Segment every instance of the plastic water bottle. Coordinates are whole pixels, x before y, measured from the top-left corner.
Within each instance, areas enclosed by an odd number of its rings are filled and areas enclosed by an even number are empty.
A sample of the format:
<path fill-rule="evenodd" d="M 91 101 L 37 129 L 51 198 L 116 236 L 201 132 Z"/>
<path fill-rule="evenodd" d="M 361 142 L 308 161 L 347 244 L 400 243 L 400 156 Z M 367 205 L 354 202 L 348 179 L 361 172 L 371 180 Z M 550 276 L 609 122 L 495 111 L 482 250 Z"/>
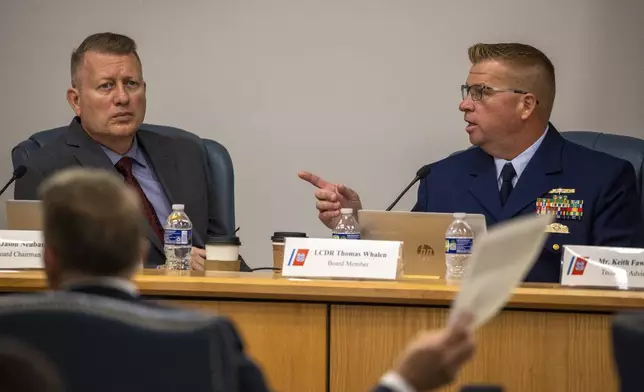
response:
<path fill-rule="evenodd" d="M 165 232 L 164 237 L 164 251 L 166 259 L 165 268 L 171 270 L 191 270 L 192 227 L 192 223 L 184 211 L 184 205 L 180 204 L 173 204 L 172 211 L 165 223 L 164 228 Z"/>
<path fill-rule="evenodd" d="M 342 215 L 339 222 L 333 230 L 332 234 L 332 238 L 337 239 L 360 239 L 360 228 L 357 221 L 353 215 L 353 209 L 349 208 L 342 208 L 341 213 Z"/>
<path fill-rule="evenodd" d="M 465 220 L 466 213 L 453 213 L 454 219 L 446 231 L 445 237 L 446 277 L 447 280 L 460 280 L 471 257 L 473 241 L 473 231 L 469 225 Z"/>

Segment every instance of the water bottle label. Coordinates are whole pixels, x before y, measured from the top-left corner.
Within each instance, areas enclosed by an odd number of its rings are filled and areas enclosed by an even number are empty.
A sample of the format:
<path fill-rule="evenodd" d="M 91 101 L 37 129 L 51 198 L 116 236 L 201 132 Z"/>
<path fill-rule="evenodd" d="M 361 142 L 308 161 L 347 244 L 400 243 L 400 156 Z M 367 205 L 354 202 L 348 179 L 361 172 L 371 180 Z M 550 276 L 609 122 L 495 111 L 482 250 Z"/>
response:
<path fill-rule="evenodd" d="M 333 239 L 347 239 L 358 240 L 361 238 L 359 233 L 334 233 L 332 236 Z"/>
<path fill-rule="evenodd" d="M 164 236 L 164 243 L 170 245 L 192 245 L 192 230 L 166 229 Z"/>
<path fill-rule="evenodd" d="M 471 254 L 472 250 L 473 240 L 472 238 L 446 238 L 445 246 L 446 246 L 445 252 L 448 254 Z"/>

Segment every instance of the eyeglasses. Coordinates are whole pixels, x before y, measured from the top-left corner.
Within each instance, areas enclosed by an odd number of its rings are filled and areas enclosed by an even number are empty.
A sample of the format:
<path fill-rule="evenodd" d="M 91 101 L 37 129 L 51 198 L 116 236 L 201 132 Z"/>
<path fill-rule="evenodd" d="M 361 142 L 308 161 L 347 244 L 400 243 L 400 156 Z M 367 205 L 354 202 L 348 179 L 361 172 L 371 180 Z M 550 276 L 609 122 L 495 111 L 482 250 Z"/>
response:
<path fill-rule="evenodd" d="M 483 85 L 478 85 L 461 85 L 461 89 L 462 99 L 465 100 L 468 95 L 470 96 L 473 101 L 480 101 L 482 98 L 485 91 L 496 92 L 509 92 L 519 94 L 530 94 L 530 92 L 522 90 L 516 89 L 504 89 Z M 539 102 L 537 99 L 537 105 Z"/>

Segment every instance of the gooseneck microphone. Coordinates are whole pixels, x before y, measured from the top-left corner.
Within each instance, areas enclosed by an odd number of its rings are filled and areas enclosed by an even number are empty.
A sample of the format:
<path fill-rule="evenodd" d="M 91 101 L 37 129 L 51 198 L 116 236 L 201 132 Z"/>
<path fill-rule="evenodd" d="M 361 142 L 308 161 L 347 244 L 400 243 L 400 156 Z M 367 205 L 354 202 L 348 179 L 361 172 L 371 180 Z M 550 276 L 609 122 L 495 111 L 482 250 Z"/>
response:
<path fill-rule="evenodd" d="M 431 169 L 431 164 L 427 164 L 420 168 L 416 173 L 415 177 L 386 210 L 386 211 L 390 211 L 397 203 L 415 183 L 423 179 L 430 173 Z"/>
<path fill-rule="evenodd" d="M 15 169 L 11 178 L 0 191 L 0 195 L 2 195 L 6 190 L 14 181 L 23 177 L 27 171 L 27 170 L 26 166 L 22 165 L 20 165 Z"/>

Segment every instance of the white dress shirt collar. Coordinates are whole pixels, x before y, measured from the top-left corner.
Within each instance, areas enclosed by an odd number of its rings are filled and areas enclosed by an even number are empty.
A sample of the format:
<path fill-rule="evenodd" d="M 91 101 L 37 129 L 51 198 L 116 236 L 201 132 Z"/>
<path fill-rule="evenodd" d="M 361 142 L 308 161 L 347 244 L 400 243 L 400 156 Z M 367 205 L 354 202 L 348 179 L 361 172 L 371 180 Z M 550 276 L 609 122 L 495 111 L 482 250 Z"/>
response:
<path fill-rule="evenodd" d="M 494 158 L 496 170 L 498 186 L 500 188 L 502 183 L 501 172 L 506 163 L 511 162 L 515 170 L 516 174 L 512 181 L 514 187 L 518 181 L 518 180 L 532 158 L 542 143 L 548 131 L 549 125 L 542 135 L 529 147 L 516 157 L 510 161 L 500 158 Z"/>
<path fill-rule="evenodd" d="M 76 287 L 89 286 L 98 286 L 116 289 L 122 291 L 135 297 L 139 295 L 136 285 L 131 281 L 127 279 L 116 277 L 86 277 L 88 278 L 83 278 L 71 280 L 63 284 L 61 288 L 69 290 Z"/>

